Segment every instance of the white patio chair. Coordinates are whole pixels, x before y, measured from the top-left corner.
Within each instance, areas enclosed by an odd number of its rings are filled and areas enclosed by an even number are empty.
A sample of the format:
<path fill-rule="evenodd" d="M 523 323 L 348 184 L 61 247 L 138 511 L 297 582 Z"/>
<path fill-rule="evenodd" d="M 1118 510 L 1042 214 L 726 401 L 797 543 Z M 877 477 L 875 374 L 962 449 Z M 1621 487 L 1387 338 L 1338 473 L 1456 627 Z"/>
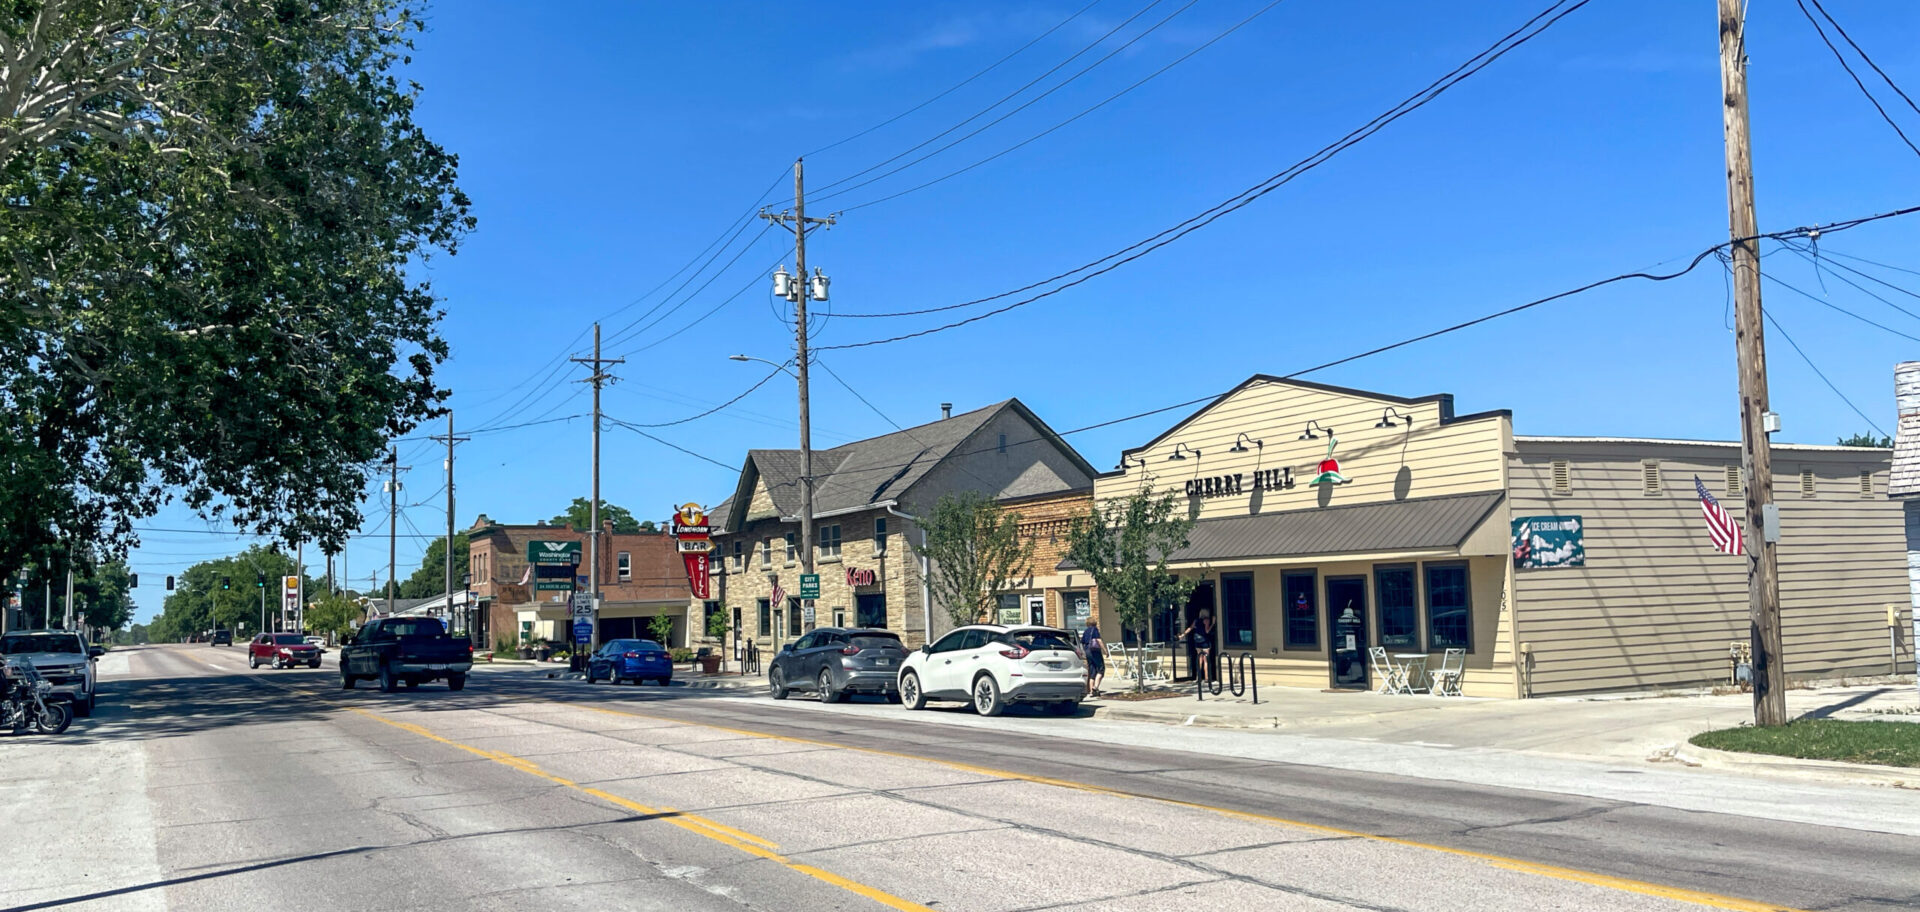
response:
<path fill-rule="evenodd" d="M 1450 648 L 1445 650 L 1440 667 L 1429 672 L 1432 684 L 1431 693 L 1440 696 L 1461 696 L 1460 686 L 1464 673 L 1464 658 L 1465 650 L 1460 648 Z"/>
<path fill-rule="evenodd" d="M 1404 687 L 1404 672 L 1401 667 L 1389 660 L 1385 647 L 1375 646 L 1368 648 L 1368 659 L 1372 676 L 1376 683 L 1375 692 L 1385 694 L 1401 692 Z"/>

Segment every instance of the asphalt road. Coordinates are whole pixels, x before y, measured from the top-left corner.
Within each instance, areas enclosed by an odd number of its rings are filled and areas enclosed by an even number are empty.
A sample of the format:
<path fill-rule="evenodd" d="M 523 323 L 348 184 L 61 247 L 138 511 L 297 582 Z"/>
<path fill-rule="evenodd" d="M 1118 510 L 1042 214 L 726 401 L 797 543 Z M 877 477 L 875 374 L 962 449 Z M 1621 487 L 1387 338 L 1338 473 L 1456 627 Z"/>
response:
<path fill-rule="evenodd" d="M 0 912 L 48 909 L 707 909 L 1182 910 L 1910 909 L 1920 906 L 1920 837 L 1635 802 L 1197 752 L 1187 729 L 1142 725 L 1151 736 L 1129 745 L 1064 736 L 1091 719 L 975 718 L 956 708 L 913 715 L 887 704 L 835 707 L 675 688 L 595 686 L 488 668 L 457 695 L 436 684 L 409 692 L 341 691 L 336 669 L 249 672 L 241 649 L 188 645 L 116 650 L 103 660 L 103 706 L 62 737 L 1 736 Z"/>

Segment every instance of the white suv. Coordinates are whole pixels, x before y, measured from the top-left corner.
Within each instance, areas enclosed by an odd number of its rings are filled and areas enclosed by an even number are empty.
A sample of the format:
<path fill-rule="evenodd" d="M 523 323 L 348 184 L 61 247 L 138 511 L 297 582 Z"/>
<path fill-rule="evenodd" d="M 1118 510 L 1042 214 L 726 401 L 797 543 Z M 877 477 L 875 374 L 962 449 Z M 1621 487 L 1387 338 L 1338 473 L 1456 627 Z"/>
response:
<path fill-rule="evenodd" d="M 912 710 L 923 709 L 928 698 L 968 701 L 980 715 L 995 716 L 1012 703 L 1044 703 L 1057 714 L 1072 714 L 1086 695 L 1087 671 L 1075 637 L 1067 631 L 1044 627 L 1023 626 L 975 625 L 956 629 L 908 656 L 899 674 L 899 692 L 905 707 Z"/>
<path fill-rule="evenodd" d="M 62 630 L 13 630 L 0 637 L 0 655 L 28 662 L 52 685 L 54 697 L 71 702 L 75 715 L 82 718 L 90 716 L 96 704 L 96 688 L 95 659 L 105 652 L 101 647 L 86 645 L 78 632 Z"/>

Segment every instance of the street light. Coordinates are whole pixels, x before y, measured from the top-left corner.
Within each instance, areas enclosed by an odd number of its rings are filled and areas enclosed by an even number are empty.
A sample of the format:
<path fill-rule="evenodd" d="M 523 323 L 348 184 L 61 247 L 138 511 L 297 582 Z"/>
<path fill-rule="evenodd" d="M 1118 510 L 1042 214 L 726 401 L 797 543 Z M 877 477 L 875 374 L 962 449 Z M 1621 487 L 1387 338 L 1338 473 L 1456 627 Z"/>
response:
<path fill-rule="evenodd" d="M 772 366 L 781 371 L 793 376 L 793 372 L 787 369 L 787 365 L 790 361 L 786 363 L 776 363 L 766 359 L 750 356 L 743 354 L 737 354 L 729 356 L 729 360 L 744 362 L 756 362 Z"/>

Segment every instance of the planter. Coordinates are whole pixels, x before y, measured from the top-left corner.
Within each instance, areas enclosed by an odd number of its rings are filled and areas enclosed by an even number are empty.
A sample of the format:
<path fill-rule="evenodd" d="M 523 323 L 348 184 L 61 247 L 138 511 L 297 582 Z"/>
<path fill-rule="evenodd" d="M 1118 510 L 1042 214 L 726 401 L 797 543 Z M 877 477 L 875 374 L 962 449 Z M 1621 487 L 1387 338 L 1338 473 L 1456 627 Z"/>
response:
<path fill-rule="evenodd" d="M 710 675 L 719 673 L 721 661 L 721 657 L 717 655 L 709 655 L 700 656 L 698 661 L 701 668 L 702 673 Z"/>
<path fill-rule="evenodd" d="M 517 651 L 517 657 L 522 660 L 531 660 L 533 657 L 533 651 L 531 647 L 527 645 L 520 645 Z"/>

